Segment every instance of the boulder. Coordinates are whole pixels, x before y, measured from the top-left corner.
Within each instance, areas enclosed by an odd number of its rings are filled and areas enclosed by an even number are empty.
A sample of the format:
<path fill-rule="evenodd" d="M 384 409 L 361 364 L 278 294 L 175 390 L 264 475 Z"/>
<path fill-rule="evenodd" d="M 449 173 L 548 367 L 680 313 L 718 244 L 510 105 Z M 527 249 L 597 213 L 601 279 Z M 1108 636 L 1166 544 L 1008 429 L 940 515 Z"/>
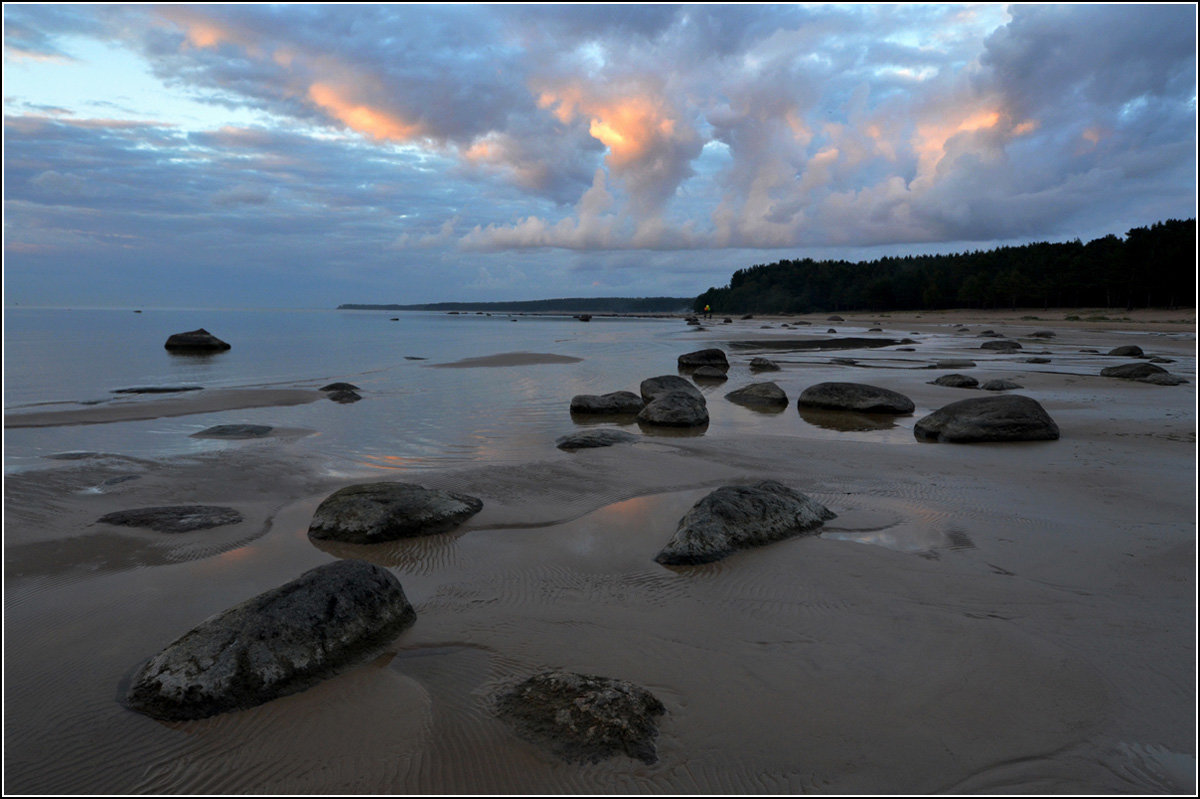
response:
<path fill-rule="evenodd" d="M 1151 374 L 1137 381 L 1159 385 L 1168 385 L 1170 386 L 1183 384 L 1188 382 L 1186 379 L 1178 375 L 1167 372 Z"/>
<path fill-rule="evenodd" d="M 721 368 L 713 366 L 703 366 L 695 369 L 692 374 L 693 379 L 698 383 L 703 382 L 722 382 L 728 379 L 725 370 Z"/>
<path fill-rule="evenodd" d="M 233 508 L 218 506 L 190 505 L 148 507 L 112 512 L 99 518 L 97 522 L 121 526 L 151 529 L 157 532 L 168 533 L 181 533 L 239 523 L 243 521 L 242 515 Z"/>
<path fill-rule="evenodd" d="M 776 481 L 766 480 L 751 486 L 727 486 L 715 490 L 696 503 L 681 519 L 672 539 L 656 556 L 656 562 L 666 565 L 693 565 L 718 560 L 736 551 L 762 545 L 811 531 L 837 515 L 810 498 Z"/>
<path fill-rule="evenodd" d="M 129 708 L 160 720 L 173 721 L 204 718 L 225 712 L 252 707 L 305 689 L 376 652 L 414 623 L 416 615 L 395 575 L 380 566 L 357 560 L 341 560 L 309 570 L 293 581 L 259 595 L 201 623 L 146 662 L 135 674 L 126 698 Z"/>
<path fill-rule="evenodd" d="M 982 343 L 980 349 L 988 350 L 1007 351 L 1012 351 L 1022 349 L 1021 343 L 1010 340 L 995 340 Z"/>
<path fill-rule="evenodd" d="M 624 431 L 609 429 L 597 429 L 578 432 L 557 438 L 556 447 L 566 451 L 574 451 L 587 448 L 599 448 L 637 440 L 637 436 Z"/>
<path fill-rule="evenodd" d="M 501 691 L 493 698 L 497 714 L 522 737 L 547 748 L 566 761 L 580 763 L 596 763 L 614 756 L 624 755 L 651 765 L 657 761 L 655 741 L 658 734 L 656 717 L 666 713 L 663 703 L 643 688 L 628 682 L 602 677 L 555 670 L 539 673 L 512 687 Z"/>
<path fill-rule="evenodd" d="M 191 435 L 191 437 L 202 438 L 239 439 L 261 438 L 269 434 L 273 430 L 272 426 L 245 424 L 229 424 L 210 427 Z"/>
<path fill-rule="evenodd" d="M 1166 358 L 1159 356 L 1154 356 L 1149 359 L 1149 363 L 1157 364 L 1174 363 L 1173 359 Z"/>
<path fill-rule="evenodd" d="M 782 408 L 787 406 L 789 401 L 784 391 L 775 382 L 757 382 L 726 394 L 725 398 L 739 405 L 753 407 Z"/>
<path fill-rule="evenodd" d="M 972 368 L 976 367 L 977 363 L 971 360 L 950 359 L 937 361 L 934 368 L 941 369 L 951 369 Z"/>
<path fill-rule="evenodd" d="M 1144 352 L 1138 345 L 1126 345 L 1117 347 L 1106 353 L 1107 356 L 1124 357 L 1144 357 Z"/>
<path fill-rule="evenodd" d="M 671 392 L 680 392 L 687 393 L 702 401 L 704 400 L 703 393 L 689 381 L 676 375 L 664 375 L 643 380 L 639 386 L 641 397 L 645 403 L 650 403 L 657 396 Z"/>
<path fill-rule="evenodd" d="M 358 386 L 347 382 L 334 382 L 321 387 L 319 390 L 323 392 L 356 391 L 360 390 Z"/>
<path fill-rule="evenodd" d="M 1104 368 L 1100 371 L 1101 376 L 1133 380 L 1141 380 L 1155 374 L 1168 374 L 1165 369 L 1147 362 L 1139 362 Z"/>
<path fill-rule="evenodd" d="M 760 357 L 753 357 L 749 364 L 750 371 L 780 371 L 781 367 L 774 362 L 766 358 Z"/>
<path fill-rule="evenodd" d="M 642 424 L 672 427 L 697 427 L 707 424 L 709 419 L 705 401 L 702 396 L 698 398 L 693 394 L 680 391 L 669 391 L 655 396 L 637 416 L 637 421 Z"/>
<path fill-rule="evenodd" d="M 717 348 L 711 348 L 684 354 L 678 357 L 678 367 L 682 370 L 708 366 L 727 370 L 729 366 L 725 352 Z"/>
<path fill-rule="evenodd" d="M 841 322 L 845 319 L 839 315 L 831 315 L 826 318 L 826 321 Z"/>
<path fill-rule="evenodd" d="M 231 345 L 221 340 L 201 327 L 193 331 L 173 334 L 169 336 L 164 346 L 167 350 L 185 352 L 208 352 L 223 351 L 231 349 Z"/>
<path fill-rule="evenodd" d="M 1051 338 L 1056 337 L 1056 333 L 1052 331 L 1038 331 L 1031 333 L 1031 337 L 1040 338 Z"/>
<path fill-rule="evenodd" d="M 1050 358 L 1040 357 L 1033 357 L 1027 358 L 1024 362 L 1032 364 L 1047 364 L 1052 362 Z"/>
<path fill-rule="evenodd" d="M 348 486 L 327 497 L 317 508 L 309 527 L 309 536 L 319 540 L 331 540 L 359 544 L 367 544 L 445 532 L 453 529 L 478 512 L 483 506 L 482 501 L 469 495 L 425 488 L 415 484 L 396 482 L 379 482 Z"/>
<path fill-rule="evenodd" d="M 958 443 L 1057 440 L 1060 434 L 1057 425 L 1038 402 L 1026 396 L 1005 394 L 970 398 L 952 403 L 919 420 L 914 427 L 914 435 L 921 440 Z"/>
<path fill-rule="evenodd" d="M 892 390 L 864 384 L 845 382 L 825 382 L 808 387 L 799 395 L 796 405 L 829 410 L 845 410 L 869 413 L 910 414 L 915 408 L 913 401 L 904 395 Z"/>
<path fill-rule="evenodd" d="M 637 395 L 628 391 L 618 391 L 600 395 L 577 395 L 571 399 L 570 412 L 576 414 L 602 414 L 606 415 L 637 414 L 644 406 L 644 401 Z"/>
<path fill-rule="evenodd" d="M 948 387 L 963 388 L 974 388 L 978 387 L 978 380 L 969 376 L 955 373 L 956 374 L 942 375 L 928 384 Z"/>
<path fill-rule="evenodd" d="M 1022 386 L 1010 380 L 1004 379 L 994 379 L 985 382 L 979 387 L 983 390 L 990 391 L 1004 391 L 1024 388 Z"/>
<path fill-rule="evenodd" d="M 347 390 L 337 391 L 328 392 L 327 396 L 329 400 L 342 404 L 346 404 L 356 402 L 363 398 L 354 391 Z"/>

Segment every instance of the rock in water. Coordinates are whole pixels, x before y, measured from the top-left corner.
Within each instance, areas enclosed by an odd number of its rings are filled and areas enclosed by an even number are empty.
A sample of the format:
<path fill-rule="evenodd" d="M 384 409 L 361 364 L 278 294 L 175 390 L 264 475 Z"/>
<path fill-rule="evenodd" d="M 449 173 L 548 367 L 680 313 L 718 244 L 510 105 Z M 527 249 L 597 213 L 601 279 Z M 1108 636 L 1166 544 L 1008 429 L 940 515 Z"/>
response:
<path fill-rule="evenodd" d="M 571 399 L 570 412 L 578 414 L 599 414 L 604 415 L 627 414 L 635 414 L 641 411 L 644 406 L 643 400 L 637 395 L 628 391 L 619 391 L 600 395 L 577 395 Z"/>
<path fill-rule="evenodd" d="M 1167 370 L 1147 362 L 1139 362 L 1104 368 L 1100 371 L 1101 376 L 1133 380 L 1144 380 L 1153 375 L 1168 374 Z"/>
<path fill-rule="evenodd" d="M 242 424 L 229 424 L 210 427 L 191 435 L 191 437 L 204 438 L 239 439 L 260 438 L 270 434 L 274 427 L 264 425 Z"/>
<path fill-rule="evenodd" d="M 204 718 L 224 712 L 252 707 L 305 689 L 372 654 L 414 623 L 416 615 L 396 577 L 384 568 L 363 561 L 341 560 L 310 570 L 289 583 L 266 592 L 201 623 L 144 664 L 135 675 L 126 699 L 130 708 L 157 719 L 174 721 Z"/>
<path fill-rule="evenodd" d="M 242 515 L 233 508 L 218 506 L 187 505 L 149 507 L 112 512 L 99 518 L 98 522 L 122 526 L 152 529 L 157 532 L 170 533 L 181 533 L 239 523 L 243 521 Z"/>
<path fill-rule="evenodd" d="M 648 691 L 629 682 L 563 671 L 546 671 L 496 695 L 495 704 L 499 716 L 514 728 L 520 736 L 544 746 L 568 762 L 597 762 L 618 755 L 625 755 L 648 764 L 657 762 L 655 742 L 658 732 L 655 717 L 665 713 L 665 706 Z"/>
<path fill-rule="evenodd" d="M 671 391 L 654 397 L 636 417 L 638 422 L 643 424 L 672 427 L 697 427 L 707 424 L 709 419 L 705 400 L 688 393 L 679 391 Z"/>
<path fill-rule="evenodd" d="M 368 544 L 449 531 L 479 511 L 483 505 L 481 500 L 464 494 L 423 488 L 419 485 L 395 482 L 379 482 L 348 486 L 327 497 L 317 508 L 309 528 L 309 536 L 319 540 L 334 540 L 348 543 Z"/>
<path fill-rule="evenodd" d="M 640 393 L 644 403 L 649 403 L 659 395 L 671 392 L 681 392 L 689 394 L 703 402 L 704 394 L 689 381 L 676 375 L 664 375 L 643 380 L 640 385 Z"/>
<path fill-rule="evenodd" d="M 581 449 L 605 447 L 637 440 L 637 436 L 624 431 L 608 429 L 597 429 L 578 432 L 561 437 L 556 441 L 557 448 L 567 451 L 573 451 Z"/>
<path fill-rule="evenodd" d="M 769 543 L 814 530 L 825 521 L 837 517 L 834 513 L 808 497 L 778 482 L 767 480 L 752 486 L 731 486 L 719 488 L 702 499 L 681 518 L 673 538 L 654 559 L 663 565 L 692 565 L 718 560 L 736 551 Z"/>
<path fill-rule="evenodd" d="M 934 380 L 929 382 L 929 384 L 942 386 L 960 388 L 976 388 L 979 384 L 977 379 L 969 376 L 955 373 L 941 376 Z"/>
<path fill-rule="evenodd" d="M 762 357 L 756 357 L 751 359 L 749 367 L 752 371 L 780 371 L 779 365 L 769 359 Z"/>
<path fill-rule="evenodd" d="M 692 374 L 693 379 L 697 382 L 722 382 L 728 379 L 724 369 L 713 366 L 703 366 L 695 369 Z"/>
<path fill-rule="evenodd" d="M 919 420 L 914 427 L 914 434 L 918 439 L 956 443 L 1057 440 L 1060 435 L 1058 427 L 1040 404 L 1031 398 L 1019 395 L 998 395 L 970 398 L 952 403 Z"/>
<path fill-rule="evenodd" d="M 342 404 L 347 404 L 356 402 L 362 399 L 361 395 L 351 390 L 339 390 L 326 393 L 327 397 L 332 401 Z"/>
<path fill-rule="evenodd" d="M 892 390 L 869 385 L 846 382 L 826 382 L 811 386 L 803 391 L 797 400 L 797 405 L 832 410 L 848 410 L 866 413 L 910 414 L 915 408 L 913 401 L 904 395 Z"/>
<path fill-rule="evenodd" d="M 785 392 L 774 382 L 767 381 L 752 384 L 726 394 L 726 399 L 743 406 L 780 408 L 788 406 L 788 399 Z"/>
<path fill-rule="evenodd" d="M 712 348 L 684 354 L 678 357 L 678 368 L 683 369 L 688 369 L 706 366 L 714 367 L 724 370 L 728 370 L 729 366 L 726 354 L 718 348 Z"/>
<path fill-rule="evenodd" d="M 325 392 L 356 391 L 360 390 L 358 386 L 347 382 L 333 382 L 322 387 L 318 390 Z"/>
<path fill-rule="evenodd" d="M 1114 348 L 1107 353 L 1108 356 L 1125 357 L 1144 357 L 1144 352 L 1138 345 L 1126 345 Z"/>
<path fill-rule="evenodd" d="M 980 349 L 989 350 L 995 350 L 1005 352 L 1022 349 L 1021 343 L 1010 340 L 996 340 L 985 342 L 980 346 Z"/>
<path fill-rule="evenodd" d="M 164 345 L 166 349 L 185 352 L 189 351 L 193 352 L 222 351 L 231 349 L 231 345 L 221 340 L 201 327 L 200 329 L 171 335 Z"/>
<path fill-rule="evenodd" d="M 1013 381 L 1005 379 L 994 379 L 985 382 L 979 387 L 983 390 L 990 391 L 1006 391 L 1024 388 Z"/>

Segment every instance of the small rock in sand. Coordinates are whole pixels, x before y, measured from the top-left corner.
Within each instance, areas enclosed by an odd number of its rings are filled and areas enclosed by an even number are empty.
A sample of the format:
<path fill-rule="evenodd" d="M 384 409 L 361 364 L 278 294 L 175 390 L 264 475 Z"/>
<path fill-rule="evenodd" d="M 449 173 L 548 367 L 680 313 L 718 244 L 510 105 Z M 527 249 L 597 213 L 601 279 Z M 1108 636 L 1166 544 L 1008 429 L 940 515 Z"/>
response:
<path fill-rule="evenodd" d="M 958 388 L 974 388 L 978 387 L 978 380 L 969 376 L 955 373 L 957 374 L 944 375 L 932 381 L 928 384 Z"/>
<path fill-rule="evenodd" d="M 769 359 L 762 357 L 753 357 L 749 364 L 750 371 L 778 371 L 781 369 L 779 365 Z"/>
<path fill-rule="evenodd" d="M 1138 345 L 1126 345 L 1117 347 L 1106 353 L 1107 356 L 1124 357 L 1144 357 L 1144 352 Z"/>

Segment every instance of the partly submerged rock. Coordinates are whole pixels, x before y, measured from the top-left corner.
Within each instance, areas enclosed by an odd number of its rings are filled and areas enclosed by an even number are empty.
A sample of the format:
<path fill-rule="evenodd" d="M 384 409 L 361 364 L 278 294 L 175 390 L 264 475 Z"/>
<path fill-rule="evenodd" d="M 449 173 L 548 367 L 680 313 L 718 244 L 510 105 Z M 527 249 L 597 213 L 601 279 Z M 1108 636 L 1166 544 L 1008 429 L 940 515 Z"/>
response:
<path fill-rule="evenodd" d="M 1107 356 L 1126 357 L 1144 357 L 1144 352 L 1138 345 L 1126 345 L 1117 347 L 1106 353 Z"/>
<path fill-rule="evenodd" d="M 976 388 L 979 384 L 977 379 L 966 375 L 956 373 L 941 376 L 932 381 L 928 384 L 948 387 L 963 388 Z"/>
<path fill-rule="evenodd" d="M 689 381 L 677 375 L 664 375 L 643 380 L 640 385 L 640 394 L 645 403 L 651 403 L 657 396 L 672 392 L 681 392 L 689 394 L 702 401 L 704 400 L 703 393 Z"/>
<path fill-rule="evenodd" d="M 977 366 L 976 361 L 961 359 L 938 360 L 933 368 L 940 369 L 952 369 L 973 368 Z"/>
<path fill-rule="evenodd" d="M 637 436 L 624 431 L 604 428 L 577 432 L 558 438 L 556 444 L 557 448 L 567 451 L 573 451 L 581 449 L 605 447 L 620 443 L 631 442 L 637 440 Z"/>
<path fill-rule="evenodd" d="M 870 385 L 847 382 L 825 382 L 808 387 L 799 395 L 796 405 L 831 410 L 846 410 L 869 413 L 909 414 L 913 412 L 915 406 L 912 400 L 896 391 Z"/>
<path fill-rule="evenodd" d="M 1022 386 L 1010 380 L 1004 379 L 994 379 L 985 382 L 979 387 L 983 390 L 990 391 L 1004 391 L 1024 388 Z"/>
<path fill-rule="evenodd" d="M 654 396 L 637 416 L 637 422 L 649 425 L 675 427 L 697 427 L 707 424 L 709 420 L 706 403 L 702 395 L 698 398 L 693 394 L 681 391 L 668 391 Z"/>
<path fill-rule="evenodd" d="M 333 382 L 322 387 L 318 390 L 325 392 L 356 391 L 360 390 L 358 386 L 347 382 Z"/>
<path fill-rule="evenodd" d="M 988 341 L 981 344 L 980 349 L 986 350 L 1007 351 L 1013 351 L 1022 349 L 1022 345 L 1019 342 L 1005 339 L 1006 340 L 998 340 Z"/>
<path fill-rule="evenodd" d="M 663 703 L 643 688 L 628 682 L 602 677 L 555 670 L 539 673 L 520 683 L 497 694 L 494 701 L 498 715 L 515 729 L 521 737 L 546 747 L 568 762 L 598 762 L 617 755 L 625 755 L 651 765 L 658 760 L 655 743 L 658 732 L 656 717 L 666 712 Z"/>
<path fill-rule="evenodd" d="M 782 408 L 787 406 L 789 401 L 785 392 L 774 382 L 767 381 L 754 383 L 726 394 L 726 399 L 738 404 L 751 407 L 766 408 Z"/>
<path fill-rule="evenodd" d="M 1167 372 L 1157 373 L 1138 379 L 1138 382 L 1142 382 L 1159 385 L 1166 385 L 1171 386 L 1183 384 L 1189 382 L 1184 378 L 1175 374 Z"/>
<path fill-rule="evenodd" d="M 356 402 L 362 399 L 361 395 L 352 390 L 328 391 L 327 396 L 329 400 L 342 404 L 347 404 Z"/>
<path fill-rule="evenodd" d="M 197 330 L 174 334 L 169 336 L 164 346 L 167 350 L 186 352 L 205 352 L 222 351 L 231 349 L 231 345 L 221 340 L 201 327 Z"/>
<path fill-rule="evenodd" d="M 380 566 L 357 560 L 341 560 L 309 570 L 293 581 L 259 595 L 201 623 L 144 664 L 135 674 L 126 700 L 130 708 L 159 720 L 199 719 L 229 711 L 252 707 L 305 689 L 379 650 L 415 621 L 416 615 L 395 575 Z"/>
<path fill-rule="evenodd" d="M 965 399 L 949 404 L 918 421 L 914 427 L 914 436 L 922 440 L 958 443 L 1057 440 L 1060 434 L 1058 427 L 1038 401 L 1021 395 L 995 395 Z"/>
<path fill-rule="evenodd" d="M 1053 331 L 1044 330 L 1042 331 L 1035 331 L 1030 334 L 1031 337 L 1040 338 L 1051 338 L 1056 337 L 1056 333 Z"/>
<path fill-rule="evenodd" d="M 655 558 L 657 562 L 666 565 L 690 565 L 718 560 L 736 551 L 769 543 L 813 530 L 837 515 L 810 498 L 776 481 L 766 480 L 751 486 L 726 486 L 713 491 L 694 505 L 681 519 L 671 540 Z"/>
<path fill-rule="evenodd" d="M 1147 362 L 1139 362 L 1103 368 L 1100 372 L 1101 376 L 1132 380 L 1143 380 L 1153 375 L 1169 373 L 1165 369 Z"/>
<path fill-rule="evenodd" d="M 719 368 L 726 370 L 730 367 L 725 352 L 717 348 L 711 348 L 684 354 L 678 357 L 678 367 L 683 370 L 707 366 Z"/>
<path fill-rule="evenodd" d="M 210 427 L 191 435 L 191 437 L 202 438 L 239 439 L 261 438 L 271 433 L 273 427 L 265 425 L 241 424 L 229 424 Z"/>
<path fill-rule="evenodd" d="M 749 367 L 751 371 L 780 371 L 781 367 L 775 362 L 763 357 L 755 357 L 750 360 Z"/>
<path fill-rule="evenodd" d="M 570 412 L 577 414 L 591 414 L 608 415 L 635 414 L 641 411 L 645 403 L 638 395 L 628 391 L 618 391 L 600 395 L 577 395 L 571 399 Z"/>
<path fill-rule="evenodd" d="M 426 488 L 415 484 L 396 482 L 378 482 L 348 486 L 327 497 L 317 508 L 309 527 L 309 536 L 319 540 L 333 540 L 358 544 L 367 544 L 445 532 L 453 529 L 482 509 L 482 501 L 469 495 Z"/>
<path fill-rule="evenodd" d="M 236 509 L 220 506 L 190 505 L 147 507 L 113 512 L 100 517 L 97 521 L 101 523 L 123 526 L 149 529 L 164 533 L 181 533 L 240 523 L 244 520 L 242 516 Z"/>

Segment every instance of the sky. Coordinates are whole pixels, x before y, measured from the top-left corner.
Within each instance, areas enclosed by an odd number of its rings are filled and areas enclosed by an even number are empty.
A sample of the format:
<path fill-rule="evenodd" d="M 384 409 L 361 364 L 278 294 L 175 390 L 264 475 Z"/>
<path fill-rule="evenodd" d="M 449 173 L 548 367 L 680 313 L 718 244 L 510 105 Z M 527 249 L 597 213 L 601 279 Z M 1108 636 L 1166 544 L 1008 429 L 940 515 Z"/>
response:
<path fill-rule="evenodd" d="M 4 306 L 332 308 L 338 304 L 509 300 L 589 296 L 694 296 L 746 266 L 802 257 L 860 260 L 892 255 L 973 250 L 1038 241 L 1087 240 L 1168 219 L 1196 216 L 1196 7 L 1192 4 L 953 4 L 744 5 L 214 5 L 4 4 Z"/>

